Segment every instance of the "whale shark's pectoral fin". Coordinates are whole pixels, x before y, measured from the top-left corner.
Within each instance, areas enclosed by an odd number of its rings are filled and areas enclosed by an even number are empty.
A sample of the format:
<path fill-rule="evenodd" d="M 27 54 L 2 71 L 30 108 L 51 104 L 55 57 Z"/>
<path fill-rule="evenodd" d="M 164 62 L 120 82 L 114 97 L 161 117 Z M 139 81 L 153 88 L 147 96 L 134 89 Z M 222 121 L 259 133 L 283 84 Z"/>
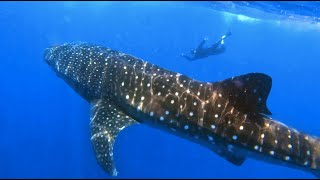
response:
<path fill-rule="evenodd" d="M 90 121 L 91 128 L 91 140 L 96 156 L 97 160 L 106 172 L 107 172 L 113 176 L 117 176 L 118 173 L 115 166 L 113 156 L 113 148 L 115 140 L 120 131 L 129 126 L 139 123 L 133 119 L 125 114 L 109 101 L 107 100 L 100 100 L 96 103 L 95 103 L 91 110 L 91 123 Z"/>
<path fill-rule="evenodd" d="M 246 158 L 242 154 L 234 152 L 228 152 L 226 153 L 225 154 L 225 159 L 233 164 L 238 166 L 242 165 Z"/>

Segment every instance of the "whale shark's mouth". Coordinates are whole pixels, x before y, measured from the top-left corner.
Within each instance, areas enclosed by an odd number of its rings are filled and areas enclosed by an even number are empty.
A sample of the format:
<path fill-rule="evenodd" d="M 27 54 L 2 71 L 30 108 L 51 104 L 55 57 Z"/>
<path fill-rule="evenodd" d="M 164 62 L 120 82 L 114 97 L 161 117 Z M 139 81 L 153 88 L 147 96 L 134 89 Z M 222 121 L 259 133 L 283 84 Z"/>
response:
<path fill-rule="evenodd" d="M 56 62 L 55 62 L 57 59 L 55 51 L 56 51 L 58 47 L 56 46 L 52 46 L 50 47 L 49 47 L 44 50 L 44 55 L 43 53 L 44 58 L 43 58 L 46 63 L 52 67 L 55 67 Z"/>
<path fill-rule="evenodd" d="M 46 63 L 52 68 L 56 71 L 56 70 L 59 71 L 60 69 L 59 65 L 58 64 L 61 59 L 61 53 L 59 53 L 64 51 L 62 51 L 65 46 L 65 44 L 62 45 L 53 45 L 49 47 L 44 50 L 43 58 Z"/>
<path fill-rule="evenodd" d="M 51 48 L 46 48 L 44 51 L 44 61 L 49 64 L 50 60 Z"/>

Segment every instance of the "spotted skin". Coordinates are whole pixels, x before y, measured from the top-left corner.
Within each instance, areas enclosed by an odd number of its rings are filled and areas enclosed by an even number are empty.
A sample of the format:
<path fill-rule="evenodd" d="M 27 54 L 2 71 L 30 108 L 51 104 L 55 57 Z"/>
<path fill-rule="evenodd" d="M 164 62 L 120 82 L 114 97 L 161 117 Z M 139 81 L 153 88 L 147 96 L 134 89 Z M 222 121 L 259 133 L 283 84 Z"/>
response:
<path fill-rule="evenodd" d="M 101 46 L 88 43 L 71 43 L 52 47 L 45 50 L 44 58 L 47 64 L 79 94 L 92 105 L 91 116 L 91 138 L 97 159 L 105 171 L 114 176 L 118 174 L 113 159 L 113 146 L 116 138 L 122 129 L 134 124 L 144 123 L 154 127 L 159 128 L 207 147 L 230 162 L 236 165 L 241 165 L 248 156 L 261 159 L 299 169 L 306 170 L 318 175 L 320 160 L 320 144 L 318 138 L 298 131 L 268 117 L 272 113 L 267 109 L 266 101 L 271 89 L 272 79 L 263 73 L 251 73 L 234 77 L 217 82 L 201 82 L 178 73 L 172 72 L 127 54 Z"/>
<path fill-rule="evenodd" d="M 104 166 L 102 166 L 107 172 L 111 172 L 112 176 L 116 176 L 118 172 L 115 167 L 113 159 L 113 147 L 115 140 L 116 136 L 120 131 L 126 127 L 137 123 L 137 122 L 125 114 L 120 111 L 116 106 L 106 99 L 105 101 L 100 100 L 96 102 L 91 111 L 91 119 L 90 123 L 91 127 L 91 138 L 94 149 L 97 154 L 97 160 Z"/>

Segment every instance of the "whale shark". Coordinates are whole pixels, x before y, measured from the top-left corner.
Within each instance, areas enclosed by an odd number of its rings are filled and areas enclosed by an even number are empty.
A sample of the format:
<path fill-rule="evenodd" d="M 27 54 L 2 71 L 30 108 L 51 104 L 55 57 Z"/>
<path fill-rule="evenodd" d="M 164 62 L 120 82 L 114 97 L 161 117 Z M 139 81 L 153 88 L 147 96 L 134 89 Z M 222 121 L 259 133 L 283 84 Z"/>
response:
<path fill-rule="evenodd" d="M 44 61 L 48 64 L 58 77 L 64 80 L 71 88 L 91 105 L 90 118 L 91 141 L 97 161 L 107 174 L 117 177 L 118 173 L 114 160 L 114 145 L 118 134 L 127 127 L 139 124 L 144 124 L 154 128 L 157 128 L 210 149 L 220 157 L 237 166 L 242 165 L 247 158 L 251 158 L 310 172 L 319 178 L 320 160 L 320 143 L 319 138 L 299 131 L 271 118 L 272 114 L 266 104 L 272 85 L 272 78 L 264 73 L 249 73 L 214 82 L 205 82 L 193 79 L 185 75 L 165 69 L 129 54 L 96 44 L 85 42 L 76 42 L 57 45 L 46 48 L 44 52 Z"/>

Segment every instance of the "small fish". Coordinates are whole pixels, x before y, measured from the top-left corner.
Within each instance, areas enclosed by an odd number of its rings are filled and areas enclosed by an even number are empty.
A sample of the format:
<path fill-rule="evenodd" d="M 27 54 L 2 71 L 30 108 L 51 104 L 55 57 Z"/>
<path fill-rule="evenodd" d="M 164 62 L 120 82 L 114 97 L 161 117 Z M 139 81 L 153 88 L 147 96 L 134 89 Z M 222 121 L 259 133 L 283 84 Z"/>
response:
<path fill-rule="evenodd" d="M 137 124 L 146 124 L 163 130 L 209 148 L 223 158 L 235 165 L 240 166 L 249 157 L 311 172 L 319 178 L 320 156 L 320 143 L 318 138 L 298 131 L 270 118 L 271 113 L 266 106 L 266 101 L 272 86 L 272 79 L 268 75 L 260 73 L 250 73 L 215 82 L 203 82 L 192 79 L 179 73 L 169 71 L 128 54 L 98 45 L 82 42 L 65 44 L 47 48 L 44 54 L 44 60 L 55 72 L 58 76 L 68 83 L 77 93 L 92 105 L 90 122 L 91 132 L 91 139 L 97 160 L 107 173 L 115 177 L 118 173 L 113 158 L 113 148 L 117 135 L 126 127 Z"/>

